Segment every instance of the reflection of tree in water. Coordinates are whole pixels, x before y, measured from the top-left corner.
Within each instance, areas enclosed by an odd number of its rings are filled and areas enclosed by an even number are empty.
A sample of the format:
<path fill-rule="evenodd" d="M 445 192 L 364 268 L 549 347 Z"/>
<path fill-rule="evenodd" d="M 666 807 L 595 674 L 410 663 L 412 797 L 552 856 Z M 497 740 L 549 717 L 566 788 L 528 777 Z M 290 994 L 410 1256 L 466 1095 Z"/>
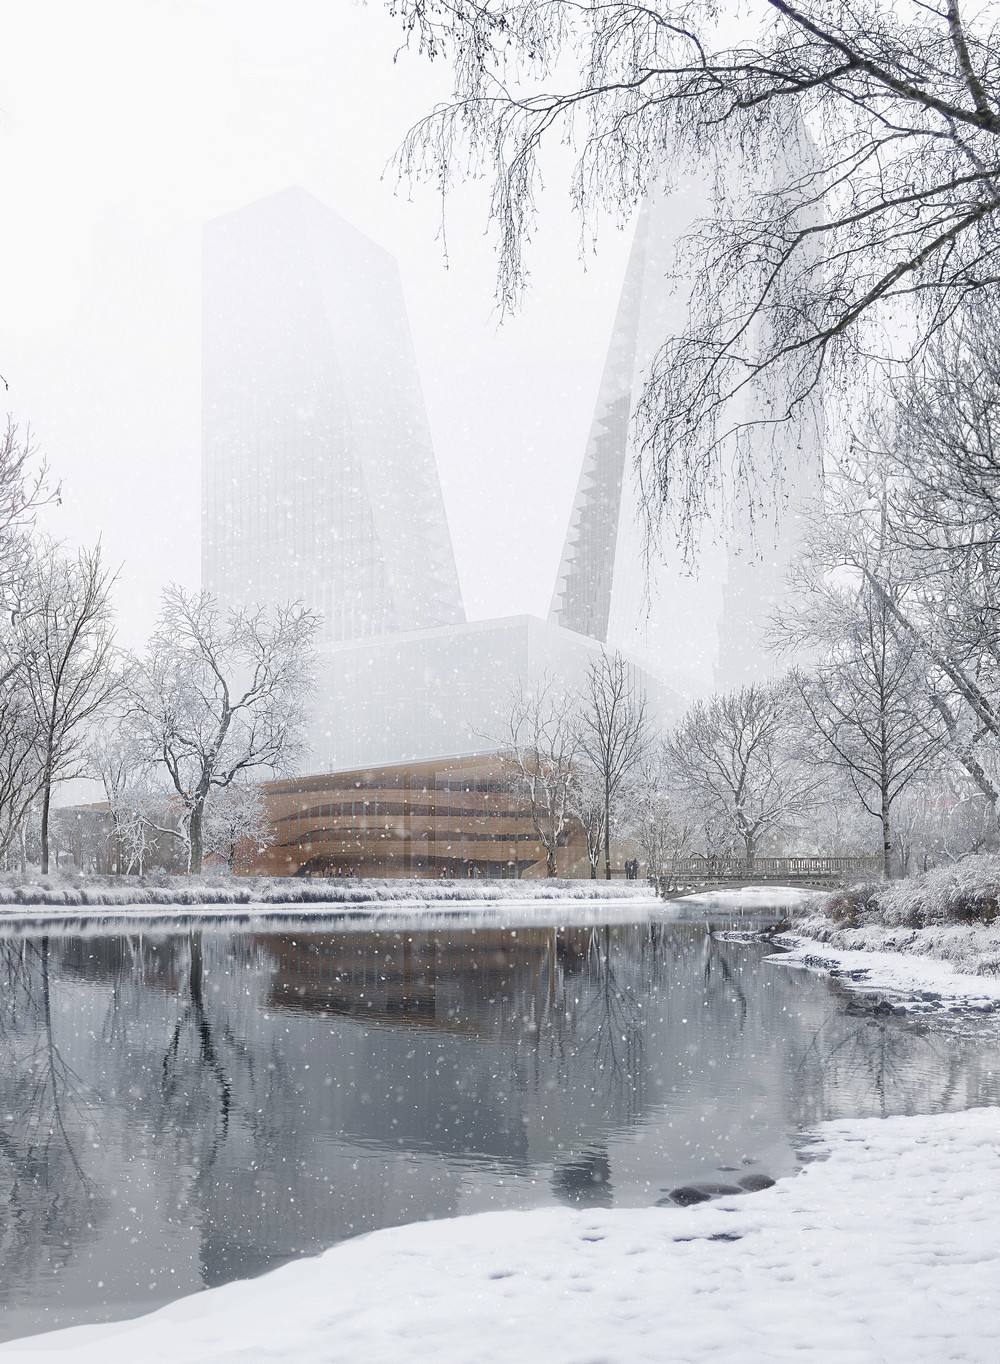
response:
<path fill-rule="evenodd" d="M 48 1280 L 99 1235 L 110 1211 L 90 1180 L 107 1176 L 107 1161 L 88 1160 L 102 1143 L 98 1119 L 111 1135 L 130 1132 L 129 1158 L 157 1158 L 163 1204 L 177 1209 L 182 1225 L 202 1220 L 190 1204 L 205 1206 L 226 1174 L 216 1166 L 228 1137 L 235 1139 L 224 1171 L 282 1159 L 278 1127 L 295 1099 L 285 1060 L 274 1043 L 254 1046 L 245 1023 L 250 1004 L 235 975 L 222 979 L 207 972 L 200 933 L 158 941 L 136 936 L 7 940 L 0 945 L 0 1189 L 6 1213 L 0 1231 L 0 1298 Z M 103 988 L 104 1022 L 91 1034 L 83 1027 L 72 991 L 78 984 Z"/>
<path fill-rule="evenodd" d="M 645 1086 L 644 1055 L 644 1022 L 637 980 L 626 979 L 613 944 L 611 928 L 605 927 L 591 930 L 587 957 L 591 989 L 580 1011 L 580 1036 L 583 1047 L 592 1052 L 599 1076 L 620 1099 L 624 1098 L 627 1117 L 632 1118 L 641 1105 Z M 648 986 L 641 993 L 648 994 Z"/>
<path fill-rule="evenodd" d="M 593 1207 L 611 1207 L 613 1202 L 610 1160 L 606 1146 L 599 1146 L 585 1151 L 582 1156 L 556 1164 L 552 1176 L 552 1191 L 563 1201 L 573 1205 Z"/>
<path fill-rule="evenodd" d="M 706 999 L 724 1002 L 731 996 L 736 1001 L 739 1012 L 739 1028 L 741 1033 L 746 1023 L 748 1014 L 748 1002 L 746 994 L 729 960 L 729 949 L 714 937 L 707 927 L 702 941 L 702 970 Z"/>
<path fill-rule="evenodd" d="M 162 1063 L 164 1101 L 168 1107 L 175 1104 L 180 1094 L 187 1105 L 200 1087 L 200 1081 L 206 1077 L 217 1094 L 218 1116 L 211 1129 L 209 1165 L 215 1162 L 220 1144 L 228 1135 L 233 1093 L 231 1074 L 220 1058 L 220 1045 L 205 1003 L 203 948 L 202 933 L 196 931 L 189 934 L 189 963 L 186 1001 L 176 1020 Z M 247 1060 L 252 1077 L 253 1059 L 225 1026 L 218 1029 L 237 1055 Z"/>
<path fill-rule="evenodd" d="M 0 1114 L 0 1191 L 6 1211 L 0 1236 L 0 1282 L 9 1294 L 18 1283 L 30 1282 L 61 1267 L 95 1236 L 105 1207 L 96 1197 L 81 1158 L 88 1129 L 93 1123 L 95 1104 L 87 1086 L 63 1055 L 54 1023 L 50 940 L 44 937 L 37 942 L 9 940 L 0 945 L 0 1080 L 2 1091 Z"/>
<path fill-rule="evenodd" d="M 766 1095 L 800 1119 L 978 1101 L 987 1093 L 987 1060 L 976 1078 L 973 1042 L 921 1036 L 910 1021 L 849 1016 L 843 1011 L 854 995 L 761 962 L 768 949 L 712 940 L 699 924 L 618 924 L 464 934 L 266 936 L 182 932 L 8 942 L 0 959 L 0 1177 L 10 1212 L 0 1230 L 0 1268 L 7 1284 L 37 1282 L 77 1253 L 107 1217 L 92 1199 L 77 1166 L 98 1178 L 142 1179 L 166 1219 L 183 1229 L 184 1244 L 199 1230 L 200 1269 L 207 1282 L 259 1270 L 297 1249 L 315 1249 L 345 1229 L 368 1228 L 400 1213 L 390 1198 L 411 1197 L 409 1161 L 390 1179 L 397 1150 L 430 1153 L 441 1168 L 472 1153 L 507 1170 L 551 1171 L 551 1194 L 568 1203 L 604 1205 L 630 1188 L 618 1141 L 651 1111 L 677 1107 L 679 1131 L 691 1112 L 694 1142 L 702 1139 L 705 1109 L 748 1089 L 751 1109 Z M 94 1101 L 72 1067 L 98 1089 L 108 1136 L 122 1138 L 126 1158 L 97 1163 L 90 1131 Z M 447 1180 L 428 1192 L 424 1178 L 413 1182 L 411 1204 L 417 1216 L 449 1206 Z M 366 1148 L 368 1166 L 356 1175 L 328 1137 Z"/>
<path fill-rule="evenodd" d="M 289 1111 L 296 1098 L 283 1056 L 275 1043 L 253 1046 L 246 1038 L 246 1020 L 238 1011 L 245 997 L 228 972 L 212 987 L 205 960 L 203 934 L 194 930 L 187 937 L 187 970 L 179 970 L 178 1009 L 160 1065 L 162 1108 L 158 1126 L 165 1138 L 183 1144 L 197 1168 L 196 1184 L 207 1189 L 213 1182 L 212 1172 L 229 1138 L 239 1141 L 243 1158 L 258 1164 L 274 1158 L 280 1145 L 274 1121 Z"/>
<path fill-rule="evenodd" d="M 941 1111 L 996 1100 L 996 1088 L 978 1076 L 977 1060 L 983 1055 L 983 1039 L 975 1030 L 951 1032 L 929 1028 L 913 1015 L 894 1015 L 881 1012 L 876 998 L 857 994 L 834 979 L 826 984 L 842 1007 L 806 1037 L 798 1040 L 795 1072 L 800 1082 L 791 1090 L 800 1124 L 830 1117 L 862 1114 L 879 1115 Z"/>
<path fill-rule="evenodd" d="M 645 1052 L 647 1032 L 654 1007 L 665 1011 L 672 991 L 682 982 L 701 982 L 702 1018 L 710 1019 L 723 1037 L 734 1027 L 742 1033 L 751 1007 L 741 972 L 730 957 L 741 950 L 690 927 L 648 923 L 639 925 L 606 926 L 590 930 L 583 945 L 573 951 L 567 941 L 560 943 L 559 961 L 570 979 L 576 1007 L 564 1010 L 573 1023 L 563 1044 L 579 1063 L 595 1066 L 598 1087 L 625 1108 L 621 1116 L 630 1121 L 637 1117 L 646 1103 L 649 1077 Z M 566 1029 L 565 1019 L 555 1010 L 552 1023 Z M 571 1079 L 580 1084 L 579 1068 Z"/>

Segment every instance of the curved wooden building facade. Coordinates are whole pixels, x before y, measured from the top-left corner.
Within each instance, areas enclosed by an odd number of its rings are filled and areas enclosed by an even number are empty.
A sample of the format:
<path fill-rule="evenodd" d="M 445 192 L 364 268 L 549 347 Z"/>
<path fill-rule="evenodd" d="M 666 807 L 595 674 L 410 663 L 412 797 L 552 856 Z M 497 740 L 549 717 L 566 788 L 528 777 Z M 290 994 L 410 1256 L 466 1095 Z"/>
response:
<path fill-rule="evenodd" d="M 263 875 L 492 878 L 544 877 L 545 855 L 522 803 L 504 782 L 497 755 L 444 759 L 269 782 L 263 788 L 275 823 L 276 841 L 261 854 L 240 858 L 237 871 Z M 589 863 L 582 834 L 573 828 L 558 850 L 559 876 L 589 876 Z"/>

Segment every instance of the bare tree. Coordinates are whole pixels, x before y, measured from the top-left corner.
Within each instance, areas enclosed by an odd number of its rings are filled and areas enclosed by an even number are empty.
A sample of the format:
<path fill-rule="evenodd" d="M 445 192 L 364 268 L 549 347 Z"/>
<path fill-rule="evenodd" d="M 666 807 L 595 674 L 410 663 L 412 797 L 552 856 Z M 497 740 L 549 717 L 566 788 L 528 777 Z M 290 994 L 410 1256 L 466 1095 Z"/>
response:
<path fill-rule="evenodd" d="M 0 600 L 7 602 L 18 595 L 16 589 L 20 583 L 30 556 L 30 537 L 38 509 L 60 499 L 58 488 L 50 489 L 47 482 L 48 471 L 44 460 L 40 458 L 28 427 L 23 433 L 8 415 L 6 427 L 0 431 Z"/>
<path fill-rule="evenodd" d="M 227 787 L 214 793 L 206 808 L 204 831 L 205 851 L 223 857 L 228 869 L 232 872 L 238 849 L 245 847 L 258 854 L 264 852 L 276 839 L 275 823 L 268 809 L 264 794 L 259 785 L 234 782 Z"/>
<path fill-rule="evenodd" d="M 535 835 L 545 851 L 547 877 L 557 877 L 557 852 L 573 813 L 572 800 L 574 770 L 577 759 L 577 739 L 574 721 L 575 699 L 545 673 L 533 687 L 520 684 L 513 691 L 506 730 L 500 742 L 500 759 L 510 788 L 525 800 Z"/>
<path fill-rule="evenodd" d="M 268 610 L 222 610 L 208 592 L 189 593 L 174 585 L 164 591 L 162 612 L 146 657 L 139 670 L 131 706 L 131 718 L 142 738 L 145 756 L 163 764 L 181 808 L 183 830 L 189 842 L 189 871 L 200 872 L 204 853 L 205 806 L 213 794 L 262 770 L 280 773 L 301 749 L 306 700 L 312 687 L 313 643 L 318 619 L 298 604 Z"/>
<path fill-rule="evenodd" d="M 694 833 L 695 823 L 691 812 L 671 783 L 670 761 L 662 739 L 646 755 L 626 783 L 619 801 L 620 810 L 618 821 L 624 833 L 634 841 L 646 866 L 648 876 L 657 881 L 670 871 L 670 865 L 687 850 Z"/>
<path fill-rule="evenodd" d="M 785 690 L 775 685 L 754 684 L 695 703 L 667 741 L 667 753 L 678 786 L 693 806 L 701 806 L 705 815 L 733 832 L 742 843 L 749 873 L 763 839 L 781 832 L 791 820 L 806 811 L 816 800 L 816 777 L 801 767 L 789 739 L 790 708 Z"/>
<path fill-rule="evenodd" d="M 821 740 L 826 759 L 843 770 L 862 805 L 881 825 L 884 875 L 892 875 L 892 808 L 901 794 L 940 754 L 947 738 L 928 691 L 925 674 L 911 642 L 899 639 L 894 619 L 885 599 L 867 580 L 839 582 L 824 578 L 814 584 L 811 598 L 788 603 L 778 629 L 787 643 L 811 646 L 816 658 L 809 670 L 792 675 L 807 716 Z"/>
<path fill-rule="evenodd" d="M 13 630 L 17 660 L 17 681 L 29 703 L 41 759 L 41 871 L 46 874 L 49 868 L 49 820 L 53 788 L 59 783 L 86 774 L 88 730 L 120 691 L 124 678 L 118 662 L 110 592 L 115 577 L 104 565 L 100 545 L 72 556 L 46 540 L 32 556 L 24 572 Z"/>
<path fill-rule="evenodd" d="M 866 674 L 875 693 L 884 692 L 883 707 L 895 717 L 878 743 L 882 749 L 901 739 L 912 721 L 915 755 L 923 748 L 922 733 L 947 748 L 996 819 L 1000 754 L 1000 566 L 991 506 L 995 494 L 988 471 L 996 417 L 1000 415 L 1000 387 L 984 362 L 990 343 L 968 347 L 968 373 L 976 379 L 976 394 L 966 386 L 952 328 L 933 347 L 921 372 L 929 376 L 926 393 L 915 380 L 901 387 L 889 412 L 871 416 L 867 448 L 859 440 L 853 455 L 827 483 L 823 515 L 809 528 L 808 545 L 792 575 L 792 597 L 777 624 L 777 640 L 786 647 L 808 647 L 827 667 L 836 663 Z"/>
<path fill-rule="evenodd" d="M 571 190 L 588 239 L 599 206 L 627 213 L 658 182 L 671 186 L 692 170 L 708 184 L 714 203 L 690 236 L 682 261 L 693 284 L 689 320 L 679 336 L 665 337 L 640 409 L 646 452 L 645 496 L 653 514 L 668 505 L 687 534 L 712 503 L 712 491 L 728 455 L 749 474 L 747 436 L 801 416 L 825 371 L 838 388 L 872 364 L 906 363 L 946 318 L 996 287 L 1000 265 L 1000 37 L 995 6 L 948 0 L 937 7 L 876 0 L 753 0 L 734 18 L 688 0 L 616 0 L 588 6 L 565 0 L 491 0 L 464 6 L 445 0 L 393 0 L 409 43 L 431 58 L 451 58 L 457 95 L 414 127 L 398 155 L 401 173 L 445 190 L 470 174 L 485 175 L 492 185 L 491 217 L 498 236 L 499 296 L 505 307 L 516 304 L 527 282 L 524 245 L 533 235 L 544 145 L 565 141 L 580 148 Z"/>
<path fill-rule="evenodd" d="M 645 694 L 637 688 L 633 670 L 619 651 L 609 656 L 602 648 L 600 658 L 591 662 L 578 718 L 578 741 L 580 752 L 596 773 L 603 799 L 604 815 L 603 837 L 606 880 L 611 880 L 610 834 L 613 803 L 623 784 L 635 769 L 653 742 L 652 728 L 648 720 Z"/>
<path fill-rule="evenodd" d="M 983 296 L 973 311 L 960 314 L 939 329 L 916 364 L 901 377 L 854 444 L 872 457 L 859 471 L 885 491 L 888 527 L 919 563 L 958 562 L 973 554 L 982 568 L 984 552 L 993 563 L 1000 545 L 1000 297 Z"/>
<path fill-rule="evenodd" d="M 1000 494 L 1000 305 L 983 305 L 973 325 L 957 318 L 939 331 L 918 366 L 894 389 L 888 409 L 875 412 L 832 491 L 831 509 L 840 512 L 840 527 L 833 529 L 834 550 L 859 570 L 884 604 L 899 642 L 922 662 L 933 703 L 948 734 L 950 749 L 996 816 L 1000 793 L 995 774 L 1000 746 Z"/>
<path fill-rule="evenodd" d="M 604 785 L 600 775 L 590 763 L 582 762 L 574 771 L 570 788 L 570 807 L 584 837 L 588 855 L 591 879 L 597 879 L 599 865 L 604 847 L 606 822 L 608 814 L 605 798 Z"/>
<path fill-rule="evenodd" d="M 117 725 L 104 726 L 93 738 L 88 749 L 89 770 L 101 780 L 108 809 L 115 848 L 115 866 L 119 874 L 135 871 L 142 875 L 149 858 L 159 845 L 158 834 L 181 845 L 187 863 L 187 843 L 186 832 L 179 821 L 170 819 L 170 797 L 155 783 L 155 766 L 143 747 L 142 736 L 121 718 Z"/>
<path fill-rule="evenodd" d="M 22 854 L 24 825 L 42 788 L 44 769 L 37 719 L 29 698 L 22 688 L 9 681 L 0 687 L 0 856 L 7 857 L 12 846 L 20 842 Z"/>

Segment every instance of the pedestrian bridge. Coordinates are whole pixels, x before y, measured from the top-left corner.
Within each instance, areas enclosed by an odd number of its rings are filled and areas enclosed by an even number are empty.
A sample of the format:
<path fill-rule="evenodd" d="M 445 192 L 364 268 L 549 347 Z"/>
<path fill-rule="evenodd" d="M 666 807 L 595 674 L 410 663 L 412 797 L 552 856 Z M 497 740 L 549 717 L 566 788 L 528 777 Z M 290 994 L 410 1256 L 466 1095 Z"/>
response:
<path fill-rule="evenodd" d="M 663 869 L 658 882 L 665 898 L 710 889 L 729 889 L 746 886 L 777 886 L 831 889 L 862 880 L 881 878 L 883 860 L 878 856 L 808 856 L 758 857 L 749 862 L 745 857 L 730 856 L 710 857 L 695 856 L 672 859 Z"/>

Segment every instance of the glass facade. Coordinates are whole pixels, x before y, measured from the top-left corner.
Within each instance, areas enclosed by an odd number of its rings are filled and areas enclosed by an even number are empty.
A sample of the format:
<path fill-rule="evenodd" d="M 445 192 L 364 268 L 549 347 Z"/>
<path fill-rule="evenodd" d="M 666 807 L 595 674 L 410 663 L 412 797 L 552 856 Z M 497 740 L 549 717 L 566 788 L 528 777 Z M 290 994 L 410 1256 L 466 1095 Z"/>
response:
<path fill-rule="evenodd" d="M 530 686 L 546 672 L 568 688 L 580 685 L 601 647 L 597 642 L 531 616 L 520 616 L 326 647 L 320 650 L 318 684 L 304 772 L 319 773 L 383 767 L 428 759 L 496 752 L 508 723 L 512 691 L 520 682 Z M 664 724 L 678 714 L 673 695 L 640 669 L 635 671 L 636 687 L 646 692 L 651 713 Z"/>
<path fill-rule="evenodd" d="M 683 331 L 688 321 L 692 248 L 683 238 L 714 210 L 712 184 L 687 175 L 670 195 L 653 190 L 640 209 L 550 611 L 550 621 L 618 648 L 679 689 L 695 694 L 772 674 L 776 665 L 763 644 L 769 614 L 777 601 L 800 534 L 797 523 L 804 505 L 820 496 L 822 433 L 818 425 L 800 432 L 764 428 L 752 436 L 746 466 L 766 478 L 773 463 L 784 470 L 784 483 L 770 525 L 756 513 L 756 540 L 750 528 L 755 518 L 741 497 L 741 485 L 725 471 L 705 493 L 716 520 L 703 535 L 694 566 L 685 560 L 674 543 L 669 522 L 657 547 L 647 544 L 638 469 L 642 456 L 635 427 L 635 407 L 663 341 Z M 735 423 L 748 416 L 736 399 L 729 414 Z M 734 523 L 735 534 L 719 534 Z"/>
<path fill-rule="evenodd" d="M 461 622 L 464 612 L 395 260 L 302 189 L 289 189 L 206 224 L 203 241 L 203 584 L 227 606 L 300 600 L 322 616 L 322 637 L 328 641 L 349 640 Z"/>

